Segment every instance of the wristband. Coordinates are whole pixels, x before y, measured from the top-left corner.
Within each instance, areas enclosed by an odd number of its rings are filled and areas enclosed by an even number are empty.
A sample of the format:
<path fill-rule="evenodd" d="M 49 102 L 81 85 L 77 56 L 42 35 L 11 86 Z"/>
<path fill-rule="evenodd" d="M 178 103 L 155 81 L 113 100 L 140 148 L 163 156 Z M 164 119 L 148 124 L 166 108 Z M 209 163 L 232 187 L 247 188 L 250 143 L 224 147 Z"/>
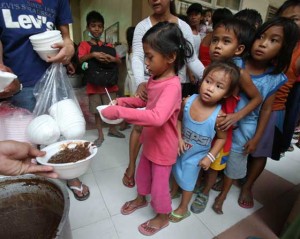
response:
<path fill-rule="evenodd" d="M 215 158 L 214 155 L 213 155 L 209 152 L 208 152 L 207 156 L 213 164 L 214 160 L 215 162 Z"/>

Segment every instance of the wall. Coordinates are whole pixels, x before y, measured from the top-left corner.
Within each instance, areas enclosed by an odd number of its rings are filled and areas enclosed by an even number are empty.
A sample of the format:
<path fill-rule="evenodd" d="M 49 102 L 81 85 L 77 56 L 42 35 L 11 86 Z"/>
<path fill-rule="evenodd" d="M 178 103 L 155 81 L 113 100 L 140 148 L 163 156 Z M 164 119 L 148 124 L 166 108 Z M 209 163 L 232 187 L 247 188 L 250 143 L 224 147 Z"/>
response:
<path fill-rule="evenodd" d="M 266 19 L 266 15 L 269 5 L 270 5 L 277 8 L 281 6 L 284 1 L 285 3 L 285 0 L 244 0 L 242 5 L 242 9 L 246 8 L 250 8 L 255 9 L 262 15 L 262 19 L 264 20 Z"/>

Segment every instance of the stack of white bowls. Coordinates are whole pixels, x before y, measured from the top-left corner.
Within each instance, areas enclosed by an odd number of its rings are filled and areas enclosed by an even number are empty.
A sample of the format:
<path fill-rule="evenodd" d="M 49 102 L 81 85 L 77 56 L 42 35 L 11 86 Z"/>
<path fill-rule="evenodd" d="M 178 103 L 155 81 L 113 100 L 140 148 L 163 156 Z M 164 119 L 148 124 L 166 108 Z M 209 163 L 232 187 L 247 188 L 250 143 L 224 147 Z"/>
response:
<path fill-rule="evenodd" d="M 58 43 L 63 41 L 61 33 L 59 30 L 54 30 L 50 31 L 46 31 L 42 33 L 36 34 L 29 37 L 34 49 L 42 59 L 46 61 L 48 58 L 48 56 L 55 56 L 59 51 L 59 49 L 55 49 L 50 46 L 54 44 Z"/>
<path fill-rule="evenodd" d="M 80 139 L 85 133 L 85 127 L 86 125 L 84 117 L 81 110 L 74 100 L 70 99 L 66 99 L 53 104 L 49 109 L 49 115 L 53 117 L 57 123 L 61 133 L 66 139 Z"/>

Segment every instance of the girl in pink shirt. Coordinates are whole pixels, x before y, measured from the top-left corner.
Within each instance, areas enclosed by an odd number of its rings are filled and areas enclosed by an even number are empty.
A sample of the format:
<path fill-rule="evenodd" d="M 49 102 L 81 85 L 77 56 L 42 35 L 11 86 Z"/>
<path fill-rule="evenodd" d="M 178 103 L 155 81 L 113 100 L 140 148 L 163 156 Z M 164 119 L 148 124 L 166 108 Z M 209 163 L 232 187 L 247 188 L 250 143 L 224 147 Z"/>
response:
<path fill-rule="evenodd" d="M 151 76 L 147 84 L 148 100 L 146 102 L 139 98 L 134 97 L 130 98 L 119 98 L 115 101 L 116 105 L 108 107 L 101 112 L 102 116 L 111 119 L 123 118 L 130 123 L 144 126 L 140 139 L 143 145 L 143 149 L 137 171 L 136 181 L 138 196 L 133 200 L 125 203 L 121 209 L 122 215 L 128 215 L 140 208 L 147 206 L 146 195 L 151 194 L 151 205 L 157 214 L 155 217 L 140 225 L 138 229 L 143 235 L 152 235 L 169 225 L 168 214 L 172 211 L 171 204 L 171 199 L 169 191 L 169 181 L 172 165 L 176 162 L 178 142 L 178 137 L 176 126 L 181 103 L 181 84 L 178 76 L 178 72 L 185 63 L 185 61 L 193 55 L 192 45 L 184 38 L 182 33 L 176 24 L 165 22 L 160 22 L 147 31 L 142 40 L 145 54 L 145 63 Z M 132 109 L 146 107 L 145 110 Z"/>

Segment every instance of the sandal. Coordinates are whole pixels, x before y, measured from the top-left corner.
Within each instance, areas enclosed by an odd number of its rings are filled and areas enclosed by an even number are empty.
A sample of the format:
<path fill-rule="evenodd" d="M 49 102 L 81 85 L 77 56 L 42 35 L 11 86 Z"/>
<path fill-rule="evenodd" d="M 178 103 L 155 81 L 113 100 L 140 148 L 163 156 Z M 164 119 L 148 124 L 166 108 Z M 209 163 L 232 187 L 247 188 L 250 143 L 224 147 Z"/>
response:
<path fill-rule="evenodd" d="M 78 201 L 83 201 L 87 199 L 88 199 L 89 195 L 90 197 L 90 193 L 89 189 L 85 195 L 84 196 L 83 190 L 85 185 L 81 182 L 81 183 L 80 187 L 74 186 L 70 186 L 67 182 L 67 187 L 73 192 L 75 199 L 80 200 Z M 75 192 L 79 192 L 83 195 L 81 196 L 79 196 L 78 193 Z"/>
<path fill-rule="evenodd" d="M 184 214 L 182 215 L 178 214 L 173 211 L 169 214 L 169 221 L 173 222 L 174 223 L 180 222 L 181 221 L 185 219 L 191 215 L 191 213 L 192 212 L 188 211 Z"/>
<path fill-rule="evenodd" d="M 225 198 L 224 200 L 220 200 L 219 197 L 216 197 L 215 201 L 212 207 L 212 208 L 216 213 L 220 215 L 223 214 L 222 208 Z"/>
<path fill-rule="evenodd" d="M 151 236 L 158 232 L 169 225 L 169 222 L 164 225 L 163 226 L 159 228 L 154 226 L 151 226 L 149 225 L 150 221 L 149 219 L 148 221 L 142 224 L 138 227 L 139 232 L 144 235 L 149 236 Z"/>
<path fill-rule="evenodd" d="M 119 131 L 123 131 L 127 129 L 130 129 L 131 127 L 131 126 L 127 124 L 124 126 L 119 128 Z"/>
<path fill-rule="evenodd" d="M 140 205 L 134 204 L 134 200 L 130 201 L 129 201 L 124 204 L 121 209 L 121 213 L 124 215 L 128 215 L 132 213 L 138 209 L 140 209 L 144 207 L 148 206 L 148 202 L 146 201 L 145 201 L 141 204 Z"/>
<path fill-rule="evenodd" d="M 98 138 L 93 142 L 95 146 L 99 148 L 102 144 L 104 140 L 102 137 L 102 139 Z"/>
<path fill-rule="evenodd" d="M 190 208 L 193 213 L 198 214 L 204 211 L 206 207 L 209 197 L 209 196 L 204 194 L 200 192 L 201 193 L 198 193 Z"/>
<path fill-rule="evenodd" d="M 134 173 L 133 176 L 129 177 L 127 173 L 128 169 L 129 168 L 127 168 L 124 174 L 122 181 L 124 186 L 131 188 L 132 188 L 135 186 L 135 182 Z"/>
<path fill-rule="evenodd" d="M 288 147 L 287 151 L 290 152 L 294 151 L 294 148 L 292 144 Z"/>
<path fill-rule="evenodd" d="M 125 138 L 125 135 L 118 131 L 114 131 L 116 132 L 108 132 L 108 134 L 106 134 L 110 137 L 123 138 Z"/>

